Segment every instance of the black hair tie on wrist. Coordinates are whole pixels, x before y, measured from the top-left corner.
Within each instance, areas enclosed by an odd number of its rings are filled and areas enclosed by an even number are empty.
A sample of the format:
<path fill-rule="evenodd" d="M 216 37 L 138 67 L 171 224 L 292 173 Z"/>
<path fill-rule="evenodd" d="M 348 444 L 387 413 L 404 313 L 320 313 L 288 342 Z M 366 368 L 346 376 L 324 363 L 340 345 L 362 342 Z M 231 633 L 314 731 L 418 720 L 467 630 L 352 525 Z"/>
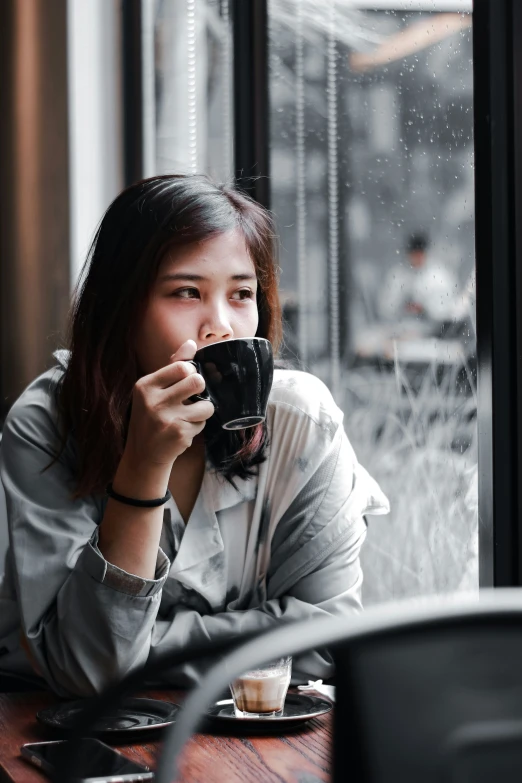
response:
<path fill-rule="evenodd" d="M 113 490 L 112 483 L 109 483 L 106 488 L 106 494 L 110 497 L 121 503 L 135 507 L 146 508 L 154 508 L 163 505 L 172 497 L 171 493 L 168 489 L 164 497 L 148 500 L 144 500 L 132 498 L 122 495 L 121 495 Z"/>

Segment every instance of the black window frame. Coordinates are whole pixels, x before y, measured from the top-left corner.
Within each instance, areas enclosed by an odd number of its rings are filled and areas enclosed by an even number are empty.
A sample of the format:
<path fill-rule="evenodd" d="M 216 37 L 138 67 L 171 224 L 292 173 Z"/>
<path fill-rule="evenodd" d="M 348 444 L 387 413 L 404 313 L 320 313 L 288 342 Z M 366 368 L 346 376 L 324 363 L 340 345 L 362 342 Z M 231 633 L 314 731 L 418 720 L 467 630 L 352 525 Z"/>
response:
<path fill-rule="evenodd" d="M 478 443 L 479 465 L 479 582 L 481 587 L 506 587 L 522 585 L 521 532 L 521 408 L 522 402 L 520 353 L 522 317 L 520 258 L 522 234 L 520 215 L 522 191 L 521 137 L 522 103 L 522 54 L 516 44 L 522 32 L 522 9 L 516 0 L 474 0 L 473 15 L 475 183 L 477 306 Z"/>

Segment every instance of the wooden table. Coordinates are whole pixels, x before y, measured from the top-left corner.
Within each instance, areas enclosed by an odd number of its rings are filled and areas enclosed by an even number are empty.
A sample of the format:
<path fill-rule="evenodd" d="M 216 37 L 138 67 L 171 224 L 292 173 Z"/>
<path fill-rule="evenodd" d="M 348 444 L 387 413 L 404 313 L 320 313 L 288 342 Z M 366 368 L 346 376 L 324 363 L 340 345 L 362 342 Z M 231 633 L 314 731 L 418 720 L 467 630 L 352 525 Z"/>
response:
<path fill-rule="evenodd" d="M 303 783 L 313 783 L 330 780 L 330 750 L 332 739 L 331 713 L 313 720 L 297 731 L 273 737 L 265 736 L 237 737 L 221 735 L 195 734 L 186 746 L 181 759 L 179 783 Z M 18 783 L 43 783 L 49 780 L 38 769 L 25 761 L 20 755 L 20 746 L 25 743 L 60 738 L 37 722 L 35 716 L 37 711 L 56 702 L 56 696 L 49 692 L 35 692 L 15 694 L 0 694 L 0 780 Z M 154 768 L 160 742 L 156 739 L 139 744 L 111 744 L 130 758 Z M 140 695 L 179 703 L 184 699 L 181 691 L 149 691 Z"/>

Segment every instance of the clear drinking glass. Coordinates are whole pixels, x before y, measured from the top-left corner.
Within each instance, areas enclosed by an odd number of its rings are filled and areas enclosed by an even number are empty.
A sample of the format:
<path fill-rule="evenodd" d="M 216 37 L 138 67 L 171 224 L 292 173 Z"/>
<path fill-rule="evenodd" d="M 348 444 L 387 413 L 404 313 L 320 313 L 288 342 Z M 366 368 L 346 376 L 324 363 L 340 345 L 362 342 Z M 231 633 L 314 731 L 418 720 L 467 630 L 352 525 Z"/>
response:
<path fill-rule="evenodd" d="M 248 671 L 229 684 L 234 703 L 236 718 L 266 718 L 282 716 L 286 696 L 290 682 L 292 658 L 288 656 L 269 663 L 260 668 Z"/>

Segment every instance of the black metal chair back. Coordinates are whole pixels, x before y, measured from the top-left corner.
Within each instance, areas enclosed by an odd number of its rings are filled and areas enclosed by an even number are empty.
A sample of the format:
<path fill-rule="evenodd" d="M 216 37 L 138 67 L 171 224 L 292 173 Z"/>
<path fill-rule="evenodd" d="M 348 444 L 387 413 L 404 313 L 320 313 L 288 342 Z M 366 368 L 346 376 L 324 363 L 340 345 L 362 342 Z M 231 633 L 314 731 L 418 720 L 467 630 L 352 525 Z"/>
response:
<path fill-rule="evenodd" d="M 348 780 L 363 783 L 505 783 L 522 779 L 522 612 L 508 613 L 492 610 L 490 614 L 472 614 L 458 619 L 451 616 L 420 620 L 408 627 L 387 628 L 385 632 L 349 640 L 335 647 L 337 698 L 334 744 L 334 780 Z"/>
<path fill-rule="evenodd" d="M 483 590 L 478 598 L 460 597 L 411 602 L 375 608 L 349 620 L 329 619 L 313 625 L 306 623 L 280 628 L 233 651 L 206 674 L 198 687 L 189 695 L 178 721 L 166 735 L 157 770 L 156 783 L 166 783 L 174 776 L 175 762 L 185 742 L 201 723 L 207 706 L 220 695 L 229 678 L 272 658 L 328 646 L 335 658 L 337 694 L 334 718 L 333 783 L 513 783 L 522 779 L 522 593 L 517 590 Z"/>

